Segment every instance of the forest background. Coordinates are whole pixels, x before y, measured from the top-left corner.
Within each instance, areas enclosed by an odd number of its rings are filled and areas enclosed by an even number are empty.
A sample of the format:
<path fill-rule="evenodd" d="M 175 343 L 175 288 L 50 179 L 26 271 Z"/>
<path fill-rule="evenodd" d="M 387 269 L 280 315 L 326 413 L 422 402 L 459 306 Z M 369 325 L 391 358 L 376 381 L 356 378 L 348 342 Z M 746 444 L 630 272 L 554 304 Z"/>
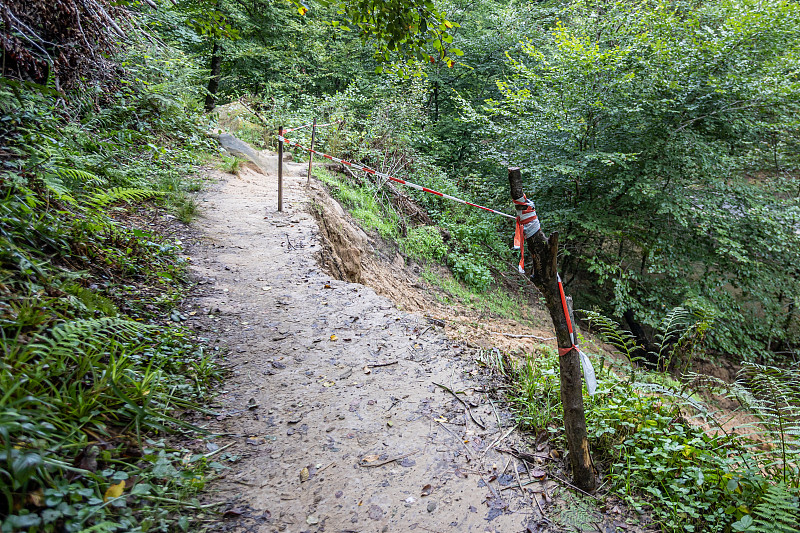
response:
<path fill-rule="evenodd" d="M 132 216 L 119 205 L 146 202 L 188 221 L 197 208 L 189 194 L 203 185 L 185 177 L 215 149 L 206 134 L 216 105 L 242 100 L 265 121 L 241 107 L 238 135 L 259 146 L 272 147 L 278 127 L 318 121 L 342 121 L 315 140 L 323 151 L 501 210 L 509 210 L 505 167 L 520 166 L 544 228 L 561 233 L 560 269 L 577 307 L 619 321 L 622 345 L 657 353 L 664 317 L 677 308 L 704 319 L 701 348 L 705 355 L 796 369 L 800 331 L 798 274 L 800 186 L 797 181 L 800 78 L 800 5 L 791 1 L 591 1 L 293 2 L 278 0 L 62 0 L 56 3 L 3 1 L 3 77 L 0 85 L 2 157 L 0 308 L 4 348 L 0 426 L 4 530 L 92 523 L 113 527 L 187 527 L 190 519 L 180 494 L 196 491 L 203 475 L 222 465 L 202 456 L 180 466 L 181 456 L 158 440 L 128 451 L 121 435 L 162 432 L 182 423 L 164 413 L 202 398 L 219 372 L 200 339 L 189 339 L 178 323 L 166 333 L 146 325 L 175 305 L 186 283 L 179 244 L 118 222 Z M 505 220 L 410 192 L 432 219 L 421 225 L 388 204 L 376 211 L 354 202 L 352 214 L 413 257 L 447 263 L 456 278 L 478 293 L 497 286 L 498 273 L 512 271 L 516 262 Z M 154 480 L 181 471 L 171 487 L 140 482 L 137 495 L 175 504 L 145 518 L 107 490 L 129 480 L 126 452 L 144 459 Z M 753 481 L 747 506 L 733 505 L 719 527 L 749 530 L 746 518 L 768 490 Z M 82 448 L 88 431 L 119 438 L 115 450 Z M 797 464 L 783 459 L 781 481 L 798 486 Z M 686 513 L 669 526 L 680 529 L 701 519 Z M 295 134 L 307 146 L 308 130 Z"/>

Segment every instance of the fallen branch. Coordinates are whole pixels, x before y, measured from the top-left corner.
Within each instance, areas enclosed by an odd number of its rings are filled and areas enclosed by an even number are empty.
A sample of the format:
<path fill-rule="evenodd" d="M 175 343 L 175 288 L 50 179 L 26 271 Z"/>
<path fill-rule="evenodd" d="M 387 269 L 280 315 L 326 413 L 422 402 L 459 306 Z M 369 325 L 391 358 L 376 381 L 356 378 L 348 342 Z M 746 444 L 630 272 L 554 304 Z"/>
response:
<path fill-rule="evenodd" d="M 447 387 L 438 383 L 433 382 L 433 384 L 447 391 L 463 405 L 473 422 L 484 431 L 486 428 L 485 426 L 476 420 L 469 407 L 467 403 L 458 396 L 454 391 Z"/>
<path fill-rule="evenodd" d="M 365 464 L 359 463 L 359 466 L 364 467 L 369 467 L 373 468 L 382 466 L 390 463 L 410 456 L 415 454 L 419 452 L 419 450 L 415 450 L 415 451 L 395 457 L 378 463 L 372 464 Z"/>
<path fill-rule="evenodd" d="M 366 366 L 373 368 L 384 367 L 393 365 L 398 364 L 397 360 L 393 361 L 384 363 L 367 363 Z"/>
<path fill-rule="evenodd" d="M 497 439 L 484 450 L 483 455 L 487 455 L 485 454 L 489 452 L 488 451 L 506 438 L 508 437 L 508 435 L 516 429 L 516 425 L 514 425 L 503 435 Z"/>
<path fill-rule="evenodd" d="M 497 448 L 497 451 L 509 454 L 518 459 L 525 461 L 535 462 L 535 459 L 541 459 L 548 460 L 556 462 L 557 460 L 547 455 L 532 454 L 525 452 L 520 452 L 514 449 L 509 449 Z"/>
<path fill-rule="evenodd" d="M 550 477 L 581 493 L 582 494 L 601 502 L 603 501 L 599 498 L 562 479 L 556 476 L 551 474 Z"/>
<path fill-rule="evenodd" d="M 557 337 L 547 337 L 547 338 L 539 336 L 533 335 L 524 335 L 514 334 L 502 332 L 498 332 L 490 331 L 491 334 L 502 335 L 507 337 L 516 338 L 531 338 L 536 339 L 542 341 L 546 341 L 555 340 Z"/>
<path fill-rule="evenodd" d="M 469 461 L 470 460 L 474 460 L 475 458 L 473 451 L 467 446 L 463 439 L 459 437 L 443 424 L 437 420 L 436 421 L 439 425 L 448 432 L 459 442 L 463 445 L 467 452 L 470 457 Z M 481 475 L 477 472 L 474 472 L 478 475 Z"/>

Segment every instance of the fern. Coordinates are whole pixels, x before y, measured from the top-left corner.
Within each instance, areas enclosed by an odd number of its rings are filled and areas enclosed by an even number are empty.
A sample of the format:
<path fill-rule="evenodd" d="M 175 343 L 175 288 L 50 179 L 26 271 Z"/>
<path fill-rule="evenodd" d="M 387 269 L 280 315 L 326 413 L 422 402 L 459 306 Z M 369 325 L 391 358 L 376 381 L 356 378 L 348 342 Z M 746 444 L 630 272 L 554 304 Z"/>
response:
<path fill-rule="evenodd" d="M 156 197 L 163 196 L 163 192 L 153 190 L 134 188 L 115 187 L 108 190 L 96 193 L 87 199 L 86 203 L 95 208 L 100 209 L 114 203 L 121 202 L 142 202 Z"/>
<path fill-rule="evenodd" d="M 796 489 L 793 493 L 783 482 L 769 487 L 765 493 L 762 501 L 755 508 L 752 514 L 756 517 L 753 523 L 753 527 L 748 528 L 747 532 L 762 533 L 797 533 L 800 522 L 800 503 Z"/>
<path fill-rule="evenodd" d="M 110 317 L 75 320 L 60 324 L 52 329 L 49 337 L 38 337 L 31 345 L 38 355 L 48 358 L 56 358 L 65 357 L 73 358 L 92 349 L 100 349 L 123 340 L 131 340 L 154 327 L 122 318 Z"/>
<path fill-rule="evenodd" d="M 621 354 L 625 356 L 631 361 L 633 361 L 633 352 L 638 348 L 635 337 L 629 332 L 624 330 L 618 323 L 596 312 L 592 311 L 582 310 L 581 313 L 583 313 L 589 323 L 589 327 L 597 334 L 601 337 L 603 341 L 611 345 Z"/>
<path fill-rule="evenodd" d="M 800 369 L 784 369 L 745 362 L 739 373 L 740 384 L 750 392 L 738 397 L 739 401 L 758 417 L 767 433 L 772 439 L 771 443 L 779 449 L 780 459 L 764 464 L 768 468 L 779 468 L 783 482 L 795 487 L 800 486 L 800 473 L 798 473 L 798 462 L 800 462 Z"/>
<path fill-rule="evenodd" d="M 83 188 L 87 186 L 96 187 L 105 185 L 105 180 L 94 174 L 87 171 L 71 168 L 62 168 L 57 168 L 57 173 L 60 178 L 69 182 L 71 186 L 71 189 Z"/>
<path fill-rule="evenodd" d="M 74 303 L 84 310 L 89 312 L 98 311 L 107 316 L 115 316 L 119 314 L 119 310 L 113 302 L 91 290 L 76 284 L 67 284 L 62 287 L 62 290 L 71 296 Z"/>
<path fill-rule="evenodd" d="M 693 346 L 702 340 L 716 318 L 716 312 L 701 307 L 694 309 L 678 306 L 669 311 L 661 322 L 659 329 L 655 336 L 654 342 L 658 348 L 658 352 L 651 352 L 664 370 L 670 368 L 672 362 L 679 354 L 690 352 Z"/>

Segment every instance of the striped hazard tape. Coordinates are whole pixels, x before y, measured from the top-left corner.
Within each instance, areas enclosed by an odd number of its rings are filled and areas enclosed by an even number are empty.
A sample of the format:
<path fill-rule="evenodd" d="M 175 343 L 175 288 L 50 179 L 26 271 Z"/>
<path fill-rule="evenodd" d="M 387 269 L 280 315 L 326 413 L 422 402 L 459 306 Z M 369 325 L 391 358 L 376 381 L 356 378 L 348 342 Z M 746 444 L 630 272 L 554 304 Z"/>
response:
<path fill-rule="evenodd" d="M 524 196 L 514 200 L 516 211 L 515 216 L 458 198 L 381 172 L 366 166 L 344 160 L 304 146 L 281 135 L 277 135 L 278 140 L 302 150 L 335 162 L 405 186 L 495 214 L 515 221 L 516 227 L 514 243 L 514 248 L 522 251 L 518 270 L 524 274 L 524 244 L 525 240 L 535 234 L 541 228 L 535 209 L 534 202 Z M 559 348 L 559 355 L 563 356 L 577 349 L 589 395 L 595 395 L 597 384 L 594 370 L 590 360 L 579 348 L 567 307 L 566 300 L 560 276 L 558 276 L 558 285 L 572 346 L 568 348 Z M 301 126 L 285 132 L 293 131 L 307 126 Z"/>
<path fill-rule="evenodd" d="M 319 151 L 305 147 L 283 136 L 279 135 L 277 138 L 285 143 L 335 162 L 376 176 L 377 177 L 387 180 L 418 190 L 469 206 L 475 207 L 482 210 L 514 220 L 518 218 L 512 215 L 461 199 L 417 184 L 409 181 L 394 177 L 376 170 L 369 167 L 341 159 Z"/>

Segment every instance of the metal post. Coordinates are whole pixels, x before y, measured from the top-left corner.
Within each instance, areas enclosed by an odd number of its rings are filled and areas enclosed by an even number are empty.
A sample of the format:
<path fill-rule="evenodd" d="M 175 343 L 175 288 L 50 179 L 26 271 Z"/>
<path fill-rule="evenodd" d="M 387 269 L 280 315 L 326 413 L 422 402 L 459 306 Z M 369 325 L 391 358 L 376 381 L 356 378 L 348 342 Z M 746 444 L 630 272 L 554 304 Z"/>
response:
<path fill-rule="evenodd" d="M 283 211 L 283 197 L 282 199 L 283 187 L 283 141 L 279 139 L 278 148 L 278 211 L 281 212 Z M 283 137 L 283 133 L 284 129 L 282 125 L 279 128 L 279 136 Z"/>
<path fill-rule="evenodd" d="M 312 174 L 313 152 L 315 139 L 316 125 L 316 118 L 314 118 L 313 121 L 311 141 L 310 145 L 309 158 L 307 177 L 307 186 L 310 185 L 310 179 Z"/>

